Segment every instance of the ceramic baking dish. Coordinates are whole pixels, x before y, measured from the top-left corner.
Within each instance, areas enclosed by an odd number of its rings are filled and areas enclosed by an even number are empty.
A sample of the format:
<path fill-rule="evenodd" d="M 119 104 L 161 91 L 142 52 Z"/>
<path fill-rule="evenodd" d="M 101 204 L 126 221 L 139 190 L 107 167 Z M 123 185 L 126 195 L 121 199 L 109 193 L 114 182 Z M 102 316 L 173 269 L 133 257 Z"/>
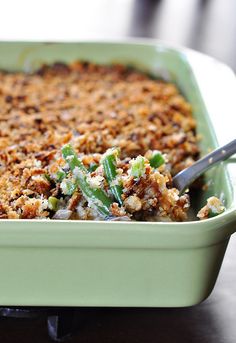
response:
<path fill-rule="evenodd" d="M 222 198 L 227 209 L 225 213 L 209 220 L 183 223 L 119 222 L 27 220 L 0 220 L 0 305 L 68 306 L 148 306 L 152 307 L 189 306 L 199 303 L 209 295 L 215 283 L 230 236 L 235 230 L 236 216 L 234 158 L 227 162 L 206 173 L 206 180 L 208 184 L 208 191 L 196 193 L 193 200 L 193 206 L 196 211 L 201 207 L 208 196 L 213 194 Z M 172 82 L 176 83 L 191 104 L 198 124 L 196 129 L 202 138 L 200 143 L 202 154 L 222 143 L 227 131 L 229 139 L 235 108 L 230 95 L 236 84 L 232 71 L 227 67 L 207 57 L 191 51 L 169 47 L 165 43 L 153 41 L 127 41 L 123 42 L 40 43 L 24 43 L 4 42 L 0 43 L 0 68 L 7 70 L 21 70 L 30 71 L 44 63 L 59 61 L 69 62 L 78 59 L 88 60 L 99 63 L 119 62 L 125 64 L 129 64 Z M 221 129 L 216 136 L 213 128 L 218 122 Z"/>

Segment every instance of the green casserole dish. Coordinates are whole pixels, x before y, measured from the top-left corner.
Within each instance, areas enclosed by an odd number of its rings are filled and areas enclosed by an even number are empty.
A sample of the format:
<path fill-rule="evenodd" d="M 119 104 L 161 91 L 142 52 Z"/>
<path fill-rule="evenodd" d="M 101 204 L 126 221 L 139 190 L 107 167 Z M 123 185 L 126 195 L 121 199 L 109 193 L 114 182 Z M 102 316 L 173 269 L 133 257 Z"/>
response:
<path fill-rule="evenodd" d="M 130 222 L 27 220 L 0 220 L 0 305 L 47 306 L 135 306 L 166 307 L 189 306 L 199 303 L 209 295 L 215 284 L 230 236 L 235 230 L 236 217 L 235 178 L 234 158 L 206 173 L 205 177 L 209 190 L 196 194 L 192 202 L 196 211 L 202 207 L 209 196 L 214 195 L 223 198 L 227 210 L 219 216 L 203 221 L 192 221 L 179 223 L 171 222 Z M 171 47 L 162 42 L 142 40 L 119 42 L 44 43 L 6 42 L 0 43 L 0 69 L 30 71 L 45 63 L 51 63 L 56 61 L 69 62 L 79 59 L 104 64 L 116 62 L 132 66 L 175 83 L 193 107 L 194 116 L 197 120 L 197 133 L 201 135 L 200 147 L 203 155 L 226 139 L 230 141 L 230 129 L 233 136 L 232 117 L 236 107 L 232 100 L 236 82 L 232 71 L 224 65 L 198 53 L 183 49 Z"/>

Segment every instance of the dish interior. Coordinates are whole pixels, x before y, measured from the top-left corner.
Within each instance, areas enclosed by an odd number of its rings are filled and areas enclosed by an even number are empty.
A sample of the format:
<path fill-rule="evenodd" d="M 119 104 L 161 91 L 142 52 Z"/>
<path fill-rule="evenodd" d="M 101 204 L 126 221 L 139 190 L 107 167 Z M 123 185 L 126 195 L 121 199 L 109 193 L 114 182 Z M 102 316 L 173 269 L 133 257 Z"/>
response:
<path fill-rule="evenodd" d="M 193 115 L 197 121 L 197 133 L 201 138 L 199 142 L 200 149 L 202 156 L 217 147 L 217 140 L 215 136 L 207 110 L 205 106 L 192 70 L 186 56 L 182 53 L 176 50 L 168 48 L 164 48 L 163 45 L 130 44 L 122 43 L 1 43 L 0 48 L 1 52 L 0 57 L 0 69 L 12 71 L 21 70 L 29 72 L 39 68 L 42 64 L 46 63 L 63 62 L 68 63 L 78 60 L 84 60 L 96 63 L 104 64 L 119 63 L 131 66 L 148 73 L 154 76 L 176 84 L 184 96 L 190 103 L 193 109 Z M 207 186 L 204 191 L 199 190 L 191 196 L 191 201 L 195 214 L 205 203 L 208 197 L 214 195 L 223 200 L 225 206 L 228 210 L 232 204 L 232 187 L 224 165 L 218 165 L 204 175 L 204 182 Z"/>

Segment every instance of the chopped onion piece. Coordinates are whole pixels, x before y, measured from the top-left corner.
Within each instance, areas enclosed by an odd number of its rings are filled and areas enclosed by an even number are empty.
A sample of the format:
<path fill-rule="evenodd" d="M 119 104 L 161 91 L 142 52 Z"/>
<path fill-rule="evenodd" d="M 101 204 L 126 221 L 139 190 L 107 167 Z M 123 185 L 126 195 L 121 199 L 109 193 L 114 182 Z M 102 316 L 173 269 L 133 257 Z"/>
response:
<path fill-rule="evenodd" d="M 72 214 L 72 211 L 70 210 L 65 209 L 61 209 L 59 210 L 54 214 L 53 219 L 60 219 L 65 220 L 69 219 Z"/>

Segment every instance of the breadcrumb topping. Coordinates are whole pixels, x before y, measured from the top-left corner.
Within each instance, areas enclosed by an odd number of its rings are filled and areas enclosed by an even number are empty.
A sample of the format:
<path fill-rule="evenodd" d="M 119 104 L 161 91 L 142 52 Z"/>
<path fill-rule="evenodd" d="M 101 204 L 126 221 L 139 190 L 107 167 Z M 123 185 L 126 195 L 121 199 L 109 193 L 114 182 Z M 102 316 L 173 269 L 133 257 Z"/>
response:
<path fill-rule="evenodd" d="M 198 154 L 197 139 L 195 133 L 196 122 L 192 115 L 192 108 L 173 84 L 153 79 L 144 73 L 130 69 L 120 65 L 105 66 L 83 62 L 76 62 L 69 65 L 59 63 L 49 66 L 44 66 L 33 74 L 0 72 L 0 218 L 48 218 L 52 216 L 47 205 L 47 199 L 51 196 L 57 196 L 61 207 L 65 206 L 65 200 L 68 184 L 60 186 L 56 179 L 69 169 L 61 155 L 61 147 L 70 141 L 86 167 L 96 164 L 106 150 L 115 146 L 121 149 L 122 174 L 129 168 L 129 159 L 145 154 L 148 150 L 157 150 L 165 154 L 172 175 L 194 162 Z M 188 203 L 187 197 L 180 197 L 175 190 L 165 187 L 170 180 L 168 172 L 159 171 L 152 175 L 147 173 L 136 182 L 130 176 L 124 177 L 124 206 L 132 211 L 151 211 L 158 208 L 158 216 L 170 215 L 173 220 L 185 220 Z M 81 196 L 79 190 L 70 203 L 69 211 L 76 211 L 82 219 L 93 218 L 94 212 L 91 208 L 88 215 L 83 212 L 80 202 Z M 91 181 L 96 186 L 102 182 L 103 171 L 98 169 Z M 117 209 L 114 205 L 112 211 L 124 215 L 125 211 Z"/>
<path fill-rule="evenodd" d="M 220 214 L 225 211 L 225 208 L 222 203 L 220 199 L 215 196 L 214 196 L 207 198 L 207 204 L 202 208 L 200 210 L 197 215 L 197 217 L 201 220 L 216 216 L 216 215 Z"/>

